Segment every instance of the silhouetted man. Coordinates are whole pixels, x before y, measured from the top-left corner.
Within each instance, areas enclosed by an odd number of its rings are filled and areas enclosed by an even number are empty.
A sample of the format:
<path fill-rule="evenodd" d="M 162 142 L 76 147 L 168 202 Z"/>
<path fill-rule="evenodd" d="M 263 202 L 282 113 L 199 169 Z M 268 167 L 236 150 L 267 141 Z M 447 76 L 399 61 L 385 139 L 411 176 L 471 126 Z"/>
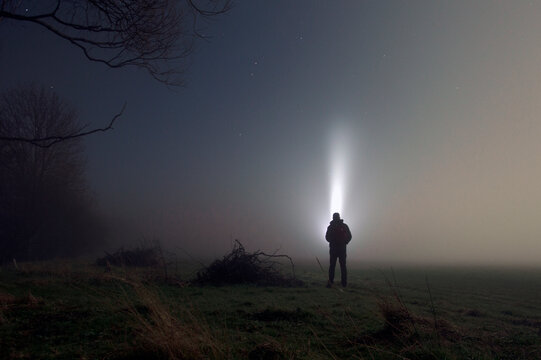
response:
<path fill-rule="evenodd" d="M 327 229 L 325 237 L 329 243 L 330 251 L 330 255 L 329 278 L 327 287 L 331 287 L 334 281 L 335 268 L 337 259 L 339 259 L 341 275 L 341 283 L 343 287 L 347 286 L 346 250 L 347 244 L 351 241 L 352 237 L 349 227 L 340 218 L 339 213 L 333 213 L 333 219 Z"/>

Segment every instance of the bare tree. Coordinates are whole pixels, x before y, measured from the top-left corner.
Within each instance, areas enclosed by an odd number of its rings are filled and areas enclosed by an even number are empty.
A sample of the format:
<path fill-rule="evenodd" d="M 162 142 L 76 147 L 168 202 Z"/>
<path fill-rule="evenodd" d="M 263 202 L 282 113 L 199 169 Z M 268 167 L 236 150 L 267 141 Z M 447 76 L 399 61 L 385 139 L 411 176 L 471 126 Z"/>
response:
<path fill-rule="evenodd" d="M 28 135 L 21 134 L 11 135 L 3 135 L 3 131 L 0 131 L 0 141 L 11 142 L 21 142 L 26 143 L 43 148 L 48 148 L 60 142 L 79 138 L 99 132 L 104 132 L 112 129 L 115 122 L 124 112 L 126 105 L 125 103 L 120 112 L 118 113 L 112 118 L 107 126 L 100 128 L 95 128 L 91 130 L 86 130 L 88 125 L 67 129 L 63 129 L 63 133 L 53 133 L 46 135 L 41 135 L 35 134 L 30 137 L 24 137 Z M 5 134 L 11 133 L 10 131 L 6 131 Z"/>
<path fill-rule="evenodd" d="M 53 147 L 45 148 L 36 146 L 27 142 L 0 142 L 0 251 L 1 257 L 34 258 L 72 250 L 78 239 L 83 240 L 81 236 L 74 236 L 78 231 L 74 225 L 84 228 L 85 217 L 89 217 L 87 210 L 88 200 L 84 178 L 84 164 L 82 143 L 80 137 L 65 140 Z M 28 87 L 8 91 L 0 96 L 0 136 L 28 138 L 45 138 L 53 134 L 72 134 L 78 132 L 81 128 L 74 110 L 64 102 L 51 90 L 35 87 Z"/>
<path fill-rule="evenodd" d="M 5 0 L 0 2 L 0 19 L 28 22 L 42 27 L 80 49 L 88 60 L 99 62 L 113 68 L 136 66 L 146 70 L 156 79 L 167 84 L 178 85 L 182 83 L 182 74 L 185 69 L 185 61 L 193 51 L 196 38 L 204 38 L 199 31 L 200 19 L 223 14 L 230 8 L 231 0 L 205 0 L 201 1 L 187 0 Z"/>
<path fill-rule="evenodd" d="M 210 18 L 227 12 L 231 5 L 231 0 L 49 0 L 0 0 L 0 20 L 18 21 L 36 24 L 80 49 L 88 60 L 102 63 L 112 68 L 132 66 L 144 69 L 157 80 L 169 85 L 181 85 L 189 56 L 193 51 L 196 39 L 205 37 L 200 32 L 201 19 Z M 66 140 L 112 129 L 116 119 L 122 115 L 123 110 L 113 117 L 108 126 L 91 130 L 81 129 L 65 134 L 52 133 L 45 137 L 0 136 L 0 142 L 24 142 L 40 147 L 48 147 Z"/>

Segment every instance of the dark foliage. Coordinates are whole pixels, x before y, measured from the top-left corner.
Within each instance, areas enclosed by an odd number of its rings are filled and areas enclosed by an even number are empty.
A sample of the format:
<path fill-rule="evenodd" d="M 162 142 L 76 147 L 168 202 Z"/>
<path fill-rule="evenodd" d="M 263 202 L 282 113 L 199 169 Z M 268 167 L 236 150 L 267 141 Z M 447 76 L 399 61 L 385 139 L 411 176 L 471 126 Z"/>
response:
<path fill-rule="evenodd" d="M 290 257 L 286 255 L 276 254 L 266 254 L 260 251 L 249 253 L 239 241 L 235 239 L 235 245 L 232 251 L 221 259 L 217 259 L 209 266 L 198 272 L 196 278 L 192 281 L 197 284 L 223 285 L 226 284 L 250 284 L 280 286 L 299 286 L 303 284 L 300 280 L 296 279 L 294 273 L 294 266 Z M 277 268 L 279 264 L 276 258 L 287 258 L 291 262 L 292 270 L 292 274 L 288 277 L 283 275 Z"/>
<path fill-rule="evenodd" d="M 96 213 L 87 189 L 84 173 L 85 164 L 81 139 L 77 138 L 62 142 L 53 148 L 41 148 L 25 142 L 0 142 L 0 262 L 16 260 L 33 260 L 76 255 L 92 250 L 92 246 L 99 246 L 103 225 Z M 58 96 L 53 90 L 35 86 L 28 86 L 9 90 L 0 95 L 0 138 L 6 137 L 37 138 L 47 137 L 51 134 L 70 134 L 79 132 L 83 126 L 79 123 L 75 110 Z"/>
<path fill-rule="evenodd" d="M 122 248 L 111 254 L 105 252 L 105 256 L 96 260 L 96 264 L 99 266 L 126 266 L 149 267 L 153 267 L 162 264 L 162 258 L 160 250 L 158 247 L 141 247 L 130 250 L 126 250 Z"/>

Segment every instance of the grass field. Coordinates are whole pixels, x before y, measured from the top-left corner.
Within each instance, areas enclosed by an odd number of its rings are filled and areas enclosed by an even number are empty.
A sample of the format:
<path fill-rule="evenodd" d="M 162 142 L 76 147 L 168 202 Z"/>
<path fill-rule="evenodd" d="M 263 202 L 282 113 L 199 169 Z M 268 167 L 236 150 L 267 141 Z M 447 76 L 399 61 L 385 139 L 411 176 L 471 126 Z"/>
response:
<path fill-rule="evenodd" d="M 541 359 L 541 269 L 426 268 L 402 268 L 350 266 L 350 286 L 344 290 L 339 287 L 325 289 L 325 275 L 318 266 L 297 264 L 297 276 L 304 281 L 305 286 L 288 288 L 247 286 L 199 287 L 183 282 L 192 275 L 191 267 L 183 265 L 170 270 L 168 280 L 157 270 L 113 268 L 109 273 L 94 265 L 52 262 L 19 264 L 18 269 L 6 267 L 0 271 L 0 359 L 298 359 Z"/>

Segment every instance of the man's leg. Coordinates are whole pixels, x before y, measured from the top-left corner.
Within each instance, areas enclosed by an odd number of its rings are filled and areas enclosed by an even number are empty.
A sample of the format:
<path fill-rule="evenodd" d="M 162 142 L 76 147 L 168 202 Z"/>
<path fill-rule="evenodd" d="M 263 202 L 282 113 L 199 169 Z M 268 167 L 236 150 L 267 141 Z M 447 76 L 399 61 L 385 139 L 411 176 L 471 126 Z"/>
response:
<path fill-rule="evenodd" d="M 330 262 L 328 274 L 329 276 L 329 280 L 328 285 L 330 285 L 334 282 L 335 268 L 337 260 L 337 256 L 331 250 L 330 252 Z"/>
<path fill-rule="evenodd" d="M 347 276 L 346 257 L 346 253 L 344 250 L 344 252 L 340 254 L 339 259 L 340 268 L 341 272 L 341 283 L 343 287 L 346 287 L 347 285 Z"/>

